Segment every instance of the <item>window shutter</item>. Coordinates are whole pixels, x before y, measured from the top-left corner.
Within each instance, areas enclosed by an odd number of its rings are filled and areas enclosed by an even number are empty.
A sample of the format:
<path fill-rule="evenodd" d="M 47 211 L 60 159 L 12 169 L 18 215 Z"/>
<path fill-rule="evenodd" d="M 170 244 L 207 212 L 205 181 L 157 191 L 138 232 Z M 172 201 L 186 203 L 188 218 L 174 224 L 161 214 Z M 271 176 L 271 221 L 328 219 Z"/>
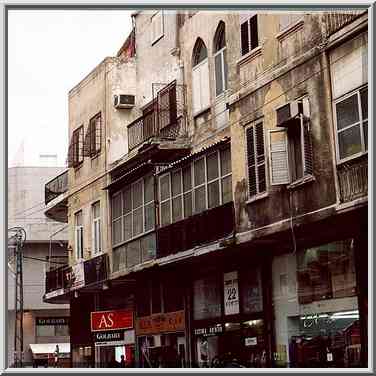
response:
<path fill-rule="evenodd" d="M 312 147 L 312 143 L 310 131 L 309 126 L 310 124 L 308 119 L 302 119 L 302 130 L 303 138 L 302 142 L 303 150 L 303 174 L 306 175 L 313 175 L 313 162 Z"/>
<path fill-rule="evenodd" d="M 95 153 L 100 152 L 101 148 L 101 141 L 102 125 L 102 121 L 101 114 L 99 114 L 95 120 L 95 128 L 94 132 L 95 140 Z"/>
<path fill-rule="evenodd" d="M 287 131 L 283 129 L 284 130 L 269 130 L 269 146 L 271 170 L 271 185 L 276 185 L 287 184 L 290 182 L 288 160 L 288 152 L 287 135 Z"/>
<path fill-rule="evenodd" d="M 67 166 L 70 167 L 68 168 L 73 167 L 74 161 L 74 152 L 73 141 L 73 137 L 72 137 L 69 144 L 68 150 L 67 161 Z"/>
<path fill-rule="evenodd" d="M 249 20 L 247 20 L 247 21 L 241 24 L 241 52 L 243 56 L 249 52 Z"/>
<path fill-rule="evenodd" d="M 177 118 L 177 98 L 176 87 L 176 83 L 174 83 L 171 87 L 169 91 L 169 108 L 170 120 L 170 124 L 176 124 Z"/>
<path fill-rule="evenodd" d="M 257 15 L 255 15 L 249 20 L 250 24 L 251 45 L 251 50 L 252 50 L 258 46 L 258 32 L 257 19 Z"/>
<path fill-rule="evenodd" d="M 197 113 L 201 108 L 201 96 L 200 75 L 200 65 L 199 67 L 195 67 L 192 72 L 192 83 L 193 103 L 193 113 Z"/>
<path fill-rule="evenodd" d="M 262 192 L 266 191 L 266 184 L 265 157 L 264 134 L 264 130 L 263 125 L 264 124 L 260 123 L 255 126 L 256 150 L 256 157 L 258 184 L 258 193 L 262 193 Z"/>
<path fill-rule="evenodd" d="M 91 154 L 91 127 L 92 129 L 91 124 L 90 122 L 87 131 L 85 135 L 83 146 L 83 156 L 85 157 L 89 157 Z"/>
<path fill-rule="evenodd" d="M 249 196 L 253 196 L 257 194 L 257 181 L 256 174 L 255 153 L 255 149 L 254 144 L 255 146 L 254 137 L 254 127 L 249 127 L 246 131 L 247 154 L 248 170 L 248 180 Z"/>
<path fill-rule="evenodd" d="M 210 95 L 209 76 L 208 59 L 205 60 L 200 66 L 200 74 L 201 94 L 201 109 L 208 108 L 210 105 Z"/>

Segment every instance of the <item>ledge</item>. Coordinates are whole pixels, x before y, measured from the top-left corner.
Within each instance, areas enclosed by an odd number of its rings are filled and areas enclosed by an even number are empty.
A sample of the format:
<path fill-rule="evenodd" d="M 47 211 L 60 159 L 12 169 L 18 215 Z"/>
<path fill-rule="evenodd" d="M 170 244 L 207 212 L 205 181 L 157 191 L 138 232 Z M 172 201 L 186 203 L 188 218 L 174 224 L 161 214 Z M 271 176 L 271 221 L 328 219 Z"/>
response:
<path fill-rule="evenodd" d="M 252 197 L 246 201 L 246 205 L 251 204 L 257 201 L 262 200 L 269 197 L 269 193 L 268 192 L 264 192 L 266 193 L 259 194 Z"/>
<path fill-rule="evenodd" d="M 236 62 L 237 65 L 242 65 L 252 60 L 256 57 L 262 54 L 262 47 L 260 46 L 258 46 L 245 55 L 243 56 L 238 60 Z"/>
<path fill-rule="evenodd" d="M 290 184 L 286 186 L 286 188 L 291 190 L 302 186 L 311 182 L 313 182 L 316 180 L 314 176 L 313 175 L 309 175 L 297 180 Z"/>
<path fill-rule="evenodd" d="M 302 19 L 290 25 L 285 29 L 279 32 L 276 36 L 276 38 L 280 41 L 287 37 L 291 34 L 296 32 L 302 29 L 304 25 L 304 20 Z"/>

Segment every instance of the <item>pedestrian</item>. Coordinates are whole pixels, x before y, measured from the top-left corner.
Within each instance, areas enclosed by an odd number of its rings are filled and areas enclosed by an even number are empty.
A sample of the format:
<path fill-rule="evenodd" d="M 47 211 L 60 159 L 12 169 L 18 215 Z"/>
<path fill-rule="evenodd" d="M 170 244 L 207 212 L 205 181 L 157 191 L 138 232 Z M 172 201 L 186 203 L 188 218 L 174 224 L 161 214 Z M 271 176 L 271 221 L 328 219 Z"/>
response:
<path fill-rule="evenodd" d="M 57 368 L 59 365 L 59 347 L 57 343 L 54 353 L 54 368 Z"/>
<path fill-rule="evenodd" d="M 121 368 L 125 368 L 126 366 L 125 357 L 123 354 L 121 355 L 120 366 Z"/>

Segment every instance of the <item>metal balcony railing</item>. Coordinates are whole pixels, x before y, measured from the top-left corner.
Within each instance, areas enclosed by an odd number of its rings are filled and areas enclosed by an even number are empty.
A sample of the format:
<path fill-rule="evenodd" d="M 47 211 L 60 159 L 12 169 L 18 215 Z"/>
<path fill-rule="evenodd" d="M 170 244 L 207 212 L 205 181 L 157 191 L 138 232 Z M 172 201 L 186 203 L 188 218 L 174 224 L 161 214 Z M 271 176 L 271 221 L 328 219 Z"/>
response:
<path fill-rule="evenodd" d="M 184 136 L 186 132 L 185 97 L 185 85 L 177 85 L 175 81 L 167 85 L 165 84 L 153 84 L 153 100 L 144 112 L 144 114 L 128 125 L 128 142 L 129 150 L 133 149 L 149 139 L 154 137 L 158 137 L 168 139 L 175 139 L 180 136 Z"/>
<path fill-rule="evenodd" d="M 72 268 L 68 265 L 63 265 L 61 266 L 53 269 L 46 272 L 45 285 L 45 291 L 46 293 L 68 287 L 68 280 L 66 279 L 66 275 L 68 271 Z"/>
<path fill-rule="evenodd" d="M 340 201 L 343 203 L 352 201 L 359 198 L 366 197 L 368 194 L 368 160 L 366 156 L 362 158 L 342 164 L 337 167 L 338 176 L 339 180 L 340 196 Z"/>
<path fill-rule="evenodd" d="M 162 257 L 166 256 L 194 248 L 196 246 L 200 245 L 221 239 L 231 234 L 234 230 L 234 210 L 233 201 L 226 204 L 203 212 L 192 216 L 178 222 L 162 227 L 157 230 L 157 249 L 158 257 Z"/>
<path fill-rule="evenodd" d="M 363 13 L 368 11 L 364 9 L 362 10 L 341 11 L 335 12 L 329 12 L 325 13 L 324 18 L 325 28 L 327 37 L 334 33 L 351 22 L 358 17 Z"/>
<path fill-rule="evenodd" d="M 68 171 L 64 172 L 45 184 L 45 203 L 46 205 L 51 201 L 68 190 Z"/>

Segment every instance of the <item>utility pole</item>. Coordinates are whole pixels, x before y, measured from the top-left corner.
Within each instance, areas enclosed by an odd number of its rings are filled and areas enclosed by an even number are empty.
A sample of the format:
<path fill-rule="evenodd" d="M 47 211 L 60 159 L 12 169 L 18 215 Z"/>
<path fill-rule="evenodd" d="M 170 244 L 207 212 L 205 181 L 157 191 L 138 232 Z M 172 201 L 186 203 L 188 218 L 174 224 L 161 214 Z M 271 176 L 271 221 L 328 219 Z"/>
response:
<path fill-rule="evenodd" d="M 23 267 L 23 255 L 22 251 L 26 238 L 26 231 L 21 227 L 15 227 L 8 230 L 8 232 L 14 232 L 14 235 L 8 240 L 13 240 L 8 242 L 8 246 L 13 249 L 13 254 L 15 265 L 15 325 L 14 348 L 14 366 L 22 368 L 23 362 Z"/>

